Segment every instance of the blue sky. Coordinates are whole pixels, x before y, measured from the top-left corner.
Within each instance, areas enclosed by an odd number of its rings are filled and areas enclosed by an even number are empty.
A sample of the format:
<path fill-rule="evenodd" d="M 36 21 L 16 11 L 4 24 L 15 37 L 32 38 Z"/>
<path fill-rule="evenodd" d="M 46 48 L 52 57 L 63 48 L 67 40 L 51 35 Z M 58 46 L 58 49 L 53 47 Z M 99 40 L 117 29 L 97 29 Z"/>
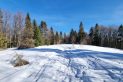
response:
<path fill-rule="evenodd" d="M 99 24 L 108 26 L 113 25 L 118 25 L 123 24 L 123 0 L 0 0 L 0 8 L 1 8 L 8 11 L 12 13 L 21 12 L 25 14 L 28 12 L 30 13 L 31 19 L 36 19 L 38 23 L 39 24 L 41 20 L 47 21 L 48 27 L 52 27 L 51 26 L 56 30 L 58 31 L 69 32 L 70 29 L 72 28 L 78 30 L 80 22 L 81 21 L 83 22 L 84 28 L 84 29 L 87 33 L 92 25 L 93 26 L 97 23 Z"/>

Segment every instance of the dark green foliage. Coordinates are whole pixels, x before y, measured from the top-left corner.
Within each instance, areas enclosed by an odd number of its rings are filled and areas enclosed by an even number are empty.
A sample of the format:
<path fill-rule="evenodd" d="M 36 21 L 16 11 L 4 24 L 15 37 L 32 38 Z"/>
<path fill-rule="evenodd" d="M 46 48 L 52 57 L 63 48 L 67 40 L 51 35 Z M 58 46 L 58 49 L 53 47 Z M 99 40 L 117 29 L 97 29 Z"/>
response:
<path fill-rule="evenodd" d="M 41 21 L 40 27 L 39 25 L 42 35 L 42 44 L 47 45 L 48 45 L 50 44 L 50 40 L 49 33 L 50 35 L 49 30 L 47 27 L 47 25 L 45 21 Z"/>
<path fill-rule="evenodd" d="M 107 27 L 96 24 L 95 27 L 91 27 L 90 30 L 89 34 L 87 34 L 84 30 L 84 28 L 82 22 L 80 22 L 79 31 L 78 31 L 71 29 L 70 33 L 66 33 L 62 34 L 62 32 L 55 32 L 52 27 L 49 30 L 45 21 L 41 21 L 41 22 L 40 26 L 37 25 L 36 20 L 34 20 L 32 25 L 31 20 L 29 15 L 28 13 L 25 19 L 25 26 L 22 21 L 22 16 L 18 14 L 15 14 L 13 19 L 12 22 L 9 19 L 9 15 L 7 16 L 7 13 L 3 15 L 3 12 L 0 8 L 0 48 L 14 47 L 25 48 L 29 48 L 42 45 L 46 45 L 61 44 L 68 44 L 72 43 L 73 44 L 89 44 L 98 46 L 111 47 L 116 48 L 123 49 L 123 25 L 121 25 L 118 27 L 113 28 L 113 26 L 109 27 Z M 8 19 L 6 18 L 7 17 L 8 17 Z"/>
<path fill-rule="evenodd" d="M 44 31 L 48 30 L 47 25 L 45 21 L 41 21 L 40 29 L 44 32 Z"/>
<path fill-rule="evenodd" d="M 19 47 L 20 48 L 30 48 L 34 47 L 34 38 L 33 40 L 34 33 L 31 22 L 29 14 L 27 14 L 25 21 L 25 27 L 23 33 L 21 44 Z"/>
<path fill-rule="evenodd" d="M 34 41 L 35 46 L 40 46 L 41 44 L 41 39 L 42 35 L 41 37 L 41 32 L 38 26 L 37 25 L 36 21 L 34 19 L 33 23 L 34 35 L 34 39 L 35 43 Z"/>
<path fill-rule="evenodd" d="M 29 38 L 32 39 L 34 35 L 34 33 L 31 22 L 29 14 L 27 14 L 25 22 L 24 35 L 25 38 Z"/>
<path fill-rule="evenodd" d="M 2 32 L 3 28 L 3 13 L 1 9 L 0 10 L 0 32 Z"/>
<path fill-rule="evenodd" d="M 66 35 L 66 33 L 64 33 L 63 42 L 64 43 L 66 44 L 71 42 L 69 42 L 69 37 L 70 36 Z"/>
<path fill-rule="evenodd" d="M 56 32 L 55 37 L 55 44 L 59 44 L 59 36 L 58 32 Z"/>
<path fill-rule="evenodd" d="M 64 43 L 63 42 L 63 36 L 61 31 L 59 36 L 60 38 L 60 44 Z"/>
<path fill-rule="evenodd" d="M 39 28 L 36 28 L 36 29 L 34 33 L 35 46 L 40 46 L 41 44 L 41 36 L 42 38 L 41 33 Z"/>
<path fill-rule="evenodd" d="M 117 41 L 117 45 L 119 49 L 123 49 L 123 25 L 120 25 L 119 29 L 118 30 L 118 34 Z"/>
<path fill-rule="evenodd" d="M 106 47 L 108 47 L 108 37 L 106 35 L 104 38 L 104 42 L 103 46 Z"/>
<path fill-rule="evenodd" d="M 94 44 L 92 43 L 93 41 L 94 30 L 92 26 L 89 33 L 90 42 L 92 42 L 89 44 Z"/>
<path fill-rule="evenodd" d="M 52 26 L 50 29 L 51 34 L 50 37 L 50 44 L 53 45 L 54 43 L 54 37 L 55 39 L 54 34 L 54 32 Z"/>
<path fill-rule="evenodd" d="M 85 37 L 85 32 L 84 31 L 82 22 L 80 22 L 79 30 L 78 35 L 78 40 L 81 45 Z"/>
<path fill-rule="evenodd" d="M 77 32 L 72 29 L 71 30 L 69 40 L 69 42 L 73 44 L 76 43 L 77 36 Z"/>
<path fill-rule="evenodd" d="M 47 29 L 47 25 L 45 21 L 41 21 L 40 28 L 41 32 L 43 33 L 43 37 L 46 37 L 48 28 Z"/>
<path fill-rule="evenodd" d="M 94 30 L 93 38 L 92 42 L 92 46 L 93 45 L 99 46 L 99 38 L 100 40 L 99 33 L 99 26 L 100 25 L 96 24 Z"/>

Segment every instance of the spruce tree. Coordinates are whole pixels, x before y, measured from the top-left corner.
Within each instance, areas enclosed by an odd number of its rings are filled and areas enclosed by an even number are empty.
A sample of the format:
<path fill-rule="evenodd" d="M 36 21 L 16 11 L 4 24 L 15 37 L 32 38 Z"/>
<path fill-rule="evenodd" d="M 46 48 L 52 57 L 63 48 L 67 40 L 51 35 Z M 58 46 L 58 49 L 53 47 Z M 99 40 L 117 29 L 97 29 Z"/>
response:
<path fill-rule="evenodd" d="M 67 37 L 66 33 L 64 33 L 63 42 L 64 43 L 66 44 L 67 42 Z"/>
<path fill-rule="evenodd" d="M 63 43 L 63 36 L 61 31 L 60 34 L 60 44 Z"/>
<path fill-rule="evenodd" d="M 78 35 L 77 31 L 74 31 L 74 36 L 75 38 L 74 43 L 78 43 L 77 40 Z"/>
<path fill-rule="evenodd" d="M 47 31 L 48 30 L 47 25 L 45 21 L 41 21 L 40 28 L 43 32 Z"/>
<path fill-rule="evenodd" d="M 117 43 L 117 48 L 122 49 L 123 49 L 123 25 L 120 25 L 119 30 L 118 28 L 118 32 Z"/>
<path fill-rule="evenodd" d="M 41 21 L 40 28 L 41 32 L 43 33 L 43 37 L 47 38 L 47 32 L 48 30 L 47 25 L 45 21 Z"/>
<path fill-rule="evenodd" d="M 58 44 L 59 42 L 59 34 L 60 33 L 56 32 L 55 37 L 55 43 Z"/>
<path fill-rule="evenodd" d="M 70 32 L 69 43 L 75 44 L 73 43 L 75 43 L 75 37 L 76 39 L 74 31 L 72 28 Z"/>
<path fill-rule="evenodd" d="M 85 36 L 85 34 L 82 22 L 80 22 L 79 30 L 78 35 L 78 40 L 80 44 L 81 44 Z"/>
<path fill-rule="evenodd" d="M 35 46 L 40 46 L 41 44 L 41 39 L 42 35 L 41 37 L 41 32 L 38 26 L 37 25 L 36 20 L 34 20 L 33 23 L 34 35 L 34 39 L 35 43 L 34 41 Z"/>
<path fill-rule="evenodd" d="M 2 32 L 3 28 L 3 13 L 1 9 L 0 10 L 0 32 Z"/>
<path fill-rule="evenodd" d="M 100 25 L 96 24 L 94 30 L 93 39 L 92 44 L 98 46 L 99 46 L 100 42 L 99 41 L 100 37 L 99 39 L 99 26 Z"/>
<path fill-rule="evenodd" d="M 93 43 L 92 44 L 93 40 L 93 37 L 94 33 L 93 28 L 92 26 L 89 33 L 89 37 L 91 41 L 90 41 L 92 45 Z"/>
<path fill-rule="evenodd" d="M 19 48 L 30 48 L 34 47 L 34 38 L 33 40 L 34 32 L 32 27 L 31 20 L 28 12 L 27 15 L 25 19 L 25 27 L 23 33 L 21 44 Z"/>
<path fill-rule="evenodd" d="M 50 37 L 50 44 L 53 45 L 54 43 L 54 32 L 52 26 L 50 29 L 51 34 Z"/>
<path fill-rule="evenodd" d="M 42 35 L 42 39 L 43 37 L 42 42 L 44 44 L 49 45 L 50 43 L 49 35 L 49 31 L 47 27 L 47 25 L 45 21 L 41 21 L 40 27 L 39 25 Z"/>

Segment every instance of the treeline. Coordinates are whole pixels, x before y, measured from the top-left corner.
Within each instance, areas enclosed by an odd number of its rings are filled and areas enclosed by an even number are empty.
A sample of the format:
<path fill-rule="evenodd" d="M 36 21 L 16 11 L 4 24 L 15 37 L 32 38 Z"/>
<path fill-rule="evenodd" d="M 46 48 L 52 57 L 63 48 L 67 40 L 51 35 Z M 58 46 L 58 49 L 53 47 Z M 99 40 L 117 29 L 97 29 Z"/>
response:
<path fill-rule="evenodd" d="M 64 40 L 65 40 L 64 43 L 68 43 L 79 44 L 85 44 L 98 46 L 107 47 L 122 49 L 123 49 L 123 25 L 121 25 L 118 27 L 114 27 L 112 26 L 108 27 L 96 24 L 94 27 L 91 27 L 89 33 L 84 32 L 84 28 L 82 24 L 82 22 L 81 22 L 79 27 L 79 31 L 78 32 L 75 30 L 71 29 L 70 34 L 66 37 L 65 35 Z"/>
<path fill-rule="evenodd" d="M 123 25 L 121 25 L 118 27 L 109 27 L 103 26 L 96 24 L 93 28 L 92 26 L 89 33 L 86 33 L 84 30 L 84 28 L 82 22 L 80 22 L 79 29 L 78 31 L 71 29 L 70 33 L 67 34 L 65 33 L 54 31 L 53 27 L 49 28 L 48 29 L 47 24 L 45 21 L 41 21 L 40 25 L 37 24 L 36 20 L 31 20 L 29 13 L 28 13 L 25 18 L 22 14 L 23 13 L 17 13 L 14 15 L 12 15 L 6 11 L 4 11 L 0 9 L 0 48 L 9 48 L 13 47 L 24 48 L 31 48 L 36 46 L 45 45 L 62 44 L 86 44 L 99 46 L 116 48 L 123 49 Z"/>

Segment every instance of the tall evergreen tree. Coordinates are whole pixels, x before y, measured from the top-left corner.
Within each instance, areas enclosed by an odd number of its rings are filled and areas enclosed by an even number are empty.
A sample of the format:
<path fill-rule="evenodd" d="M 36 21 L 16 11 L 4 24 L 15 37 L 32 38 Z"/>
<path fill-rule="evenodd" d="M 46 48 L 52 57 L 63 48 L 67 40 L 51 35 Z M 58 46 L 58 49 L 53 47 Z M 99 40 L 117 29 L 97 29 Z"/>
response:
<path fill-rule="evenodd" d="M 120 25 L 119 30 L 118 28 L 118 33 L 117 42 L 117 46 L 119 49 L 123 49 L 123 25 Z"/>
<path fill-rule="evenodd" d="M 81 44 L 85 36 L 85 34 L 82 22 L 80 22 L 79 30 L 78 35 L 78 40 L 80 44 Z"/>
<path fill-rule="evenodd" d="M 99 26 L 100 25 L 96 24 L 94 30 L 93 39 L 92 44 L 98 46 L 100 45 L 100 41 L 99 38 L 100 40 L 99 33 Z"/>
<path fill-rule="evenodd" d="M 79 43 L 77 42 L 78 36 L 78 35 L 77 31 L 74 31 L 74 34 L 75 38 L 74 43 Z"/>
<path fill-rule="evenodd" d="M 108 44 L 108 38 L 107 34 L 104 38 L 104 42 L 103 46 L 106 47 L 110 46 Z"/>
<path fill-rule="evenodd" d="M 63 43 L 63 36 L 61 31 L 59 37 L 60 35 L 60 43 Z"/>
<path fill-rule="evenodd" d="M 72 28 L 70 32 L 69 43 L 70 43 L 74 44 L 76 40 L 75 41 L 75 37 L 76 39 L 74 31 Z"/>
<path fill-rule="evenodd" d="M 41 21 L 40 29 L 43 31 L 44 31 L 48 30 L 47 25 L 45 21 Z"/>
<path fill-rule="evenodd" d="M 1 9 L 0 10 L 0 32 L 2 32 L 3 26 L 3 13 Z"/>
<path fill-rule="evenodd" d="M 45 21 L 41 21 L 40 28 L 42 35 L 43 39 L 43 43 L 47 45 L 51 44 L 50 43 L 50 32 L 48 28 L 47 29 L 47 25 Z"/>
<path fill-rule="evenodd" d="M 90 41 L 92 45 L 93 39 L 94 31 L 92 26 L 90 29 L 89 36 L 91 41 Z"/>
<path fill-rule="evenodd" d="M 67 44 L 65 43 L 68 43 L 68 38 L 66 34 L 67 33 L 64 33 L 63 42 L 63 43 Z"/>
<path fill-rule="evenodd" d="M 55 43 L 58 44 L 59 42 L 59 34 L 60 33 L 56 32 L 55 37 Z"/>
<path fill-rule="evenodd" d="M 40 27 L 41 31 L 42 32 L 44 37 L 48 36 L 47 35 L 47 29 L 48 31 L 47 25 L 45 21 L 41 21 Z"/>
<path fill-rule="evenodd" d="M 31 20 L 28 12 L 27 15 L 25 19 L 25 27 L 23 33 L 23 35 L 20 47 L 18 48 L 29 48 L 34 47 L 34 38 L 33 40 L 34 32 L 32 27 Z"/>
<path fill-rule="evenodd" d="M 50 37 L 50 44 L 53 45 L 54 43 L 54 31 L 52 27 L 50 29 L 51 34 Z"/>
<path fill-rule="evenodd" d="M 42 35 L 41 37 L 41 32 L 38 26 L 37 25 L 36 20 L 34 20 L 33 23 L 34 35 L 34 39 L 35 43 L 34 41 L 35 46 L 40 46 L 41 44 L 41 39 Z"/>

